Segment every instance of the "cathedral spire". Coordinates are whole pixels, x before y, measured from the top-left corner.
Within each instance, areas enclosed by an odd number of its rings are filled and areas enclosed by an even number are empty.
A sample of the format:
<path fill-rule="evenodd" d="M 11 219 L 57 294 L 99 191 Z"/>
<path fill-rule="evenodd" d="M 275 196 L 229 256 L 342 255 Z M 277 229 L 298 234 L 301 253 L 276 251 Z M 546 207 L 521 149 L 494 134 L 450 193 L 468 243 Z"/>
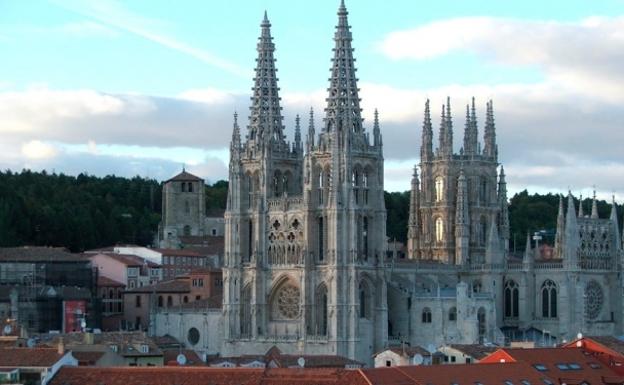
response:
<path fill-rule="evenodd" d="M 418 171 L 415 166 L 413 170 L 413 175 L 411 183 L 409 218 L 408 219 L 408 254 L 410 258 L 417 259 L 420 257 L 418 254 L 420 246 L 420 220 L 419 216 L 420 208 L 420 183 L 418 175 Z"/>
<path fill-rule="evenodd" d="M 475 98 L 472 96 L 472 103 L 471 108 L 468 104 L 466 107 L 466 120 L 464 136 L 464 154 L 469 155 L 474 155 L 478 154 L 478 132 L 476 116 L 475 102 Z"/>
<path fill-rule="evenodd" d="M 379 110 L 375 109 L 374 114 L 373 134 L 374 140 L 374 146 L 378 147 L 382 146 L 382 139 L 380 129 L 378 111 Z"/>
<path fill-rule="evenodd" d="M 579 198 L 579 204 L 578 217 L 580 218 L 584 217 L 583 200 L 582 193 Z"/>
<path fill-rule="evenodd" d="M 425 105 L 422 131 L 421 148 L 421 161 L 425 161 L 431 159 L 433 152 L 432 146 L 433 136 L 433 131 L 431 122 L 430 109 L 430 102 L 427 98 Z"/>
<path fill-rule="evenodd" d="M 591 217 L 593 219 L 597 219 L 599 218 L 597 206 L 596 196 L 596 192 L 594 189 L 593 194 L 592 204 Z"/>
<path fill-rule="evenodd" d="M 486 118 L 484 134 L 484 144 L 483 155 L 496 159 L 497 155 L 496 134 L 493 109 L 493 101 L 491 100 L 487 103 L 486 114 Z"/>
<path fill-rule="evenodd" d="M 526 269 L 531 267 L 533 263 L 534 260 L 531 245 L 530 231 L 527 231 L 525 250 L 523 257 L 523 267 Z"/>
<path fill-rule="evenodd" d="M 335 45 L 331 71 L 330 84 L 328 90 L 325 125 L 325 132 L 336 132 L 340 134 L 349 136 L 355 133 L 363 133 L 360 103 L 358 92 L 355 64 L 355 60 L 353 56 L 352 37 L 348 20 L 348 13 L 343 1 L 338 9 L 338 22 L 334 36 Z M 345 143 L 350 142 L 345 139 Z"/>
<path fill-rule="evenodd" d="M 297 114 L 295 120 L 295 126 L 294 143 L 293 148 L 294 146 L 294 151 L 298 153 L 302 153 L 302 144 L 301 133 L 300 122 L 300 118 L 299 114 Z"/>
<path fill-rule="evenodd" d="M 453 155 L 453 127 L 451 114 L 450 97 L 447 97 L 446 112 L 444 114 L 444 107 L 443 110 L 442 118 L 444 122 L 444 132 L 440 134 L 443 135 L 443 143 L 441 143 L 441 151 L 443 155 L 448 156 Z"/>
<path fill-rule="evenodd" d="M 310 108 L 309 117 L 309 122 L 307 138 L 307 151 L 309 152 L 314 148 L 315 142 L 315 132 L 314 115 L 314 111 L 312 107 Z"/>
<path fill-rule="evenodd" d="M 495 218 L 491 218 L 490 222 L 490 226 L 488 234 L 488 238 L 486 247 L 485 260 L 485 264 L 495 265 L 503 262 L 500 260 L 501 252 L 498 229 L 497 222 Z"/>
<path fill-rule="evenodd" d="M 437 150 L 437 154 L 439 155 L 443 155 L 445 154 L 446 146 L 446 124 L 447 124 L 445 112 L 446 110 L 445 105 L 443 104 L 441 109 L 440 126 L 438 137 L 439 146 Z"/>
<path fill-rule="evenodd" d="M 565 223 L 564 210 L 563 201 L 563 197 L 561 194 L 559 197 L 559 204 L 557 220 L 556 225 L 555 244 L 554 249 L 555 247 L 555 256 L 558 258 L 562 258 L 562 251 L 565 228 L 564 229 Z"/>
<path fill-rule="evenodd" d="M 258 143 L 276 143 L 285 147 L 285 142 L 283 130 L 279 91 L 277 80 L 274 54 L 275 48 L 270 31 L 271 25 L 265 12 L 261 27 L 261 35 L 258 40 L 257 49 L 258 56 L 256 60 L 256 64 L 251 110 L 249 129 L 249 139 Z"/>
<path fill-rule="evenodd" d="M 232 151 L 237 150 L 240 148 L 241 144 L 240 129 L 238 123 L 238 116 L 237 112 L 234 112 L 233 119 L 234 117 L 233 125 L 233 129 L 231 143 L 231 149 Z"/>
<path fill-rule="evenodd" d="M 499 218 L 501 239 L 503 243 L 503 249 L 506 253 L 509 247 L 510 229 L 508 206 L 507 195 L 506 179 L 505 178 L 504 168 L 501 164 L 498 186 L 498 197 L 500 208 Z"/>
<path fill-rule="evenodd" d="M 565 263 L 568 268 L 576 268 L 578 260 L 578 250 L 580 243 L 577 219 L 574 204 L 574 200 L 570 191 L 568 194 L 568 203 L 564 237 L 563 258 Z"/>
<path fill-rule="evenodd" d="M 615 197 L 613 194 L 612 199 L 612 203 L 610 217 L 611 222 L 614 227 L 614 231 L 617 248 L 619 249 L 622 247 L 619 229 L 619 226 L 617 214 L 617 206 L 615 201 Z"/>

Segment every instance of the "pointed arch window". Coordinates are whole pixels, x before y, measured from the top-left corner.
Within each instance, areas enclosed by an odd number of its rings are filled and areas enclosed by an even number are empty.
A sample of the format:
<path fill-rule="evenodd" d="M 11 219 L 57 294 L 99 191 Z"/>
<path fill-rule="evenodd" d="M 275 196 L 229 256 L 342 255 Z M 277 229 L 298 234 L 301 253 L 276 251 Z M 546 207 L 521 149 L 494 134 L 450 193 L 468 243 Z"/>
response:
<path fill-rule="evenodd" d="M 241 337 L 250 337 L 251 335 L 251 285 L 246 285 L 242 292 L 240 304 L 240 333 Z"/>
<path fill-rule="evenodd" d="M 435 230 L 436 242 L 442 242 L 444 239 L 444 223 L 442 218 L 438 217 L 435 221 Z"/>
<path fill-rule="evenodd" d="M 504 291 L 504 312 L 505 318 L 519 318 L 519 287 L 517 283 L 513 280 L 509 280 L 505 282 Z"/>
<path fill-rule="evenodd" d="M 371 318 L 371 303 L 370 292 L 368 284 L 364 281 L 362 281 L 359 286 L 359 314 L 360 318 L 364 318 L 369 319 Z"/>
<path fill-rule="evenodd" d="M 551 280 L 546 280 L 541 286 L 542 318 L 557 318 L 557 287 L 555 283 Z"/>
<path fill-rule="evenodd" d="M 457 311 L 456 307 L 451 307 L 448 314 L 448 320 L 451 321 L 456 321 L 457 319 Z"/>
<path fill-rule="evenodd" d="M 316 291 L 316 297 L 315 301 L 316 307 L 316 334 L 322 336 L 327 336 L 328 332 L 328 300 L 327 289 L 325 285 L 321 284 Z"/>
<path fill-rule="evenodd" d="M 478 310 L 477 314 L 478 326 L 478 330 L 479 340 L 482 341 L 485 336 L 486 332 L 486 313 L 484 308 L 480 307 Z"/>
<path fill-rule="evenodd" d="M 439 176 L 435 178 L 435 202 L 439 202 L 443 201 L 444 197 L 444 181 L 443 177 Z"/>

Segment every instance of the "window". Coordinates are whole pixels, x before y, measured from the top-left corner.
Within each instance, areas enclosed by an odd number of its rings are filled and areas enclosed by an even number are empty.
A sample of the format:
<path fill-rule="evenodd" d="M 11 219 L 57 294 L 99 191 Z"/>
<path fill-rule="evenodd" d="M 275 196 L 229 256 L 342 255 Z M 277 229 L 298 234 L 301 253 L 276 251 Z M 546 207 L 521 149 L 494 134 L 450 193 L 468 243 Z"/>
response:
<path fill-rule="evenodd" d="M 444 180 L 442 177 L 438 176 L 435 180 L 435 201 L 437 202 L 441 202 L 444 198 Z"/>
<path fill-rule="evenodd" d="M 527 380 L 523 379 L 522 381 L 521 379 L 521 383 L 524 385 L 531 385 L 531 382 Z"/>
<path fill-rule="evenodd" d="M 517 318 L 519 315 L 519 287 L 517 283 L 513 280 L 509 280 L 505 282 L 504 295 L 504 316 L 507 318 Z"/>
<path fill-rule="evenodd" d="M 545 365 L 537 363 L 538 364 L 534 364 L 533 366 L 536 370 L 541 371 L 547 371 L 547 369 Z"/>
<path fill-rule="evenodd" d="M 172 296 L 168 296 L 167 299 L 167 307 L 169 307 L 173 306 Z"/>
<path fill-rule="evenodd" d="M 318 251 L 319 261 L 323 261 L 324 259 L 324 228 L 323 217 L 319 217 L 321 218 L 318 218 L 318 235 L 317 233 L 318 241 Z"/>
<path fill-rule="evenodd" d="M 457 311 L 455 307 L 453 307 L 449 310 L 448 319 L 450 321 L 456 321 L 457 319 Z"/>
<path fill-rule="evenodd" d="M 450 357 L 451 361 L 452 362 L 456 362 L 456 356 L 452 356 Z"/>
<path fill-rule="evenodd" d="M 554 385 L 554 384 L 550 379 L 546 378 L 542 378 L 542 382 L 543 381 L 545 385 Z"/>
<path fill-rule="evenodd" d="M 181 192 L 185 192 L 186 188 L 186 184 L 187 183 L 183 182 L 181 184 Z"/>
<path fill-rule="evenodd" d="M 551 280 L 545 280 L 541 287 L 542 313 L 542 318 L 557 318 L 557 288 L 555 283 Z"/>
<path fill-rule="evenodd" d="M 195 300 L 197 301 L 201 300 L 201 295 L 196 295 Z"/>
<path fill-rule="evenodd" d="M 470 357 L 466 357 L 465 360 L 465 362 L 466 364 L 470 364 L 472 362 Z"/>
<path fill-rule="evenodd" d="M 422 323 L 431 323 L 432 321 L 432 317 L 431 310 L 427 307 L 423 309 L 421 317 Z"/>
<path fill-rule="evenodd" d="M 200 337 L 200 334 L 198 329 L 194 327 L 193 327 L 188 330 L 187 337 L 188 342 L 192 345 L 196 345 L 199 341 Z"/>
<path fill-rule="evenodd" d="M 188 186 L 188 192 L 193 192 L 193 183 L 190 183 L 189 181 Z"/>
<path fill-rule="evenodd" d="M 386 360 L 386 367 L 391 367 L 391 361 L 390 360 Z"/>
<path fill-rule="evenodd" d="M 557 363 L 556 365 L 558 369 L 562 370 L 563 371 L 568 370 L 571 368 L 567 365 L 569 364 L 563 363 Z"/>
<path fill-rule="evenodd" d="M 217 234 L 217 230 L 216 228 L 212 228 L 211 231 L 212 236 L 216 236 Z"/>
<path fill-rule="evenodd" d="M 510 380 L 505 380 L 504 383 L 506 385 L 514 385 L 512 381 Z"/>
<path fill-rule="evenodd" d="M 441 243 L 444 239 L 444 226 L 443 219 L 439 217 L 438 217 L 435 222 L 435 231 L 436 241 Z"/>
<path fill-rule="evenodd" d="M 574 370 L 580 370 L 581 368 L 581 366 L 577 363 L 570 363 L 568 364 L 569 368 L 569 369 Z"/>
<path fill-rule="evenodd" d="M 184 296 L 183 298 L 183 302 L 186 303 L 188 303 L 188 296 Z"/>
<path fill-rule="evenodd" d="M 149 346 L 145 344 L 142 344 L 140 347 L 141 354 L 142 353 L 148 353 L 149 351 Z"/>
<path fill-rule="evenodd" d="M 589 363 L 589 366 L 593 369 L 601 369 L 601 365 L 597 363 L 593 362 Z"/>
<path fill-rule="evenodd" d="M 158 307 L 163 307 L 164 301 L 162 296 L 158 296 Z"/>
<path fill-rule="evenodd" d="M 135 306 L 136 308 L 140 308 L 141 306 L 141 297 L 140 295 L 136 295 L 135 300 Z"/>
<path fill-rule="evenodd" d="M 359 290 L 360 318 L 370 318 L 370 309 L 369 290 L 367 282 L 362 281 L 360 284 Z"/>

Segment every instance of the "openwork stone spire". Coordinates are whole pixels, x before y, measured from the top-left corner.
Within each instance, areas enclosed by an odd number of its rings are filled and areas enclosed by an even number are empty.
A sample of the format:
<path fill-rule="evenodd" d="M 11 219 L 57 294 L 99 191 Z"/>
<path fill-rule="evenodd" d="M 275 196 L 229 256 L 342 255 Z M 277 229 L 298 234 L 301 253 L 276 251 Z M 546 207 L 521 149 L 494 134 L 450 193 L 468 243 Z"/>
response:
<path fill-rule="evenodd" d="M 464 155 L 478 155 L 478 130 L 476 116 L 475 102 L 475 98 L 473 96 L 471 107 L 466 106 L 466 122 L 464 136 Z"/>
<path fill-rule="evenodd" d="M 241 144 L 240 129 L 238 123 L 238 115 L 236 111 L 234 114 L 233 130 L 231 142 L 231 150 L 234 151 L 238 151 L 240 148 Z"/>
<path fill-rule="evenodd" d="M 314 115 L 314 111 L 312 107 L 310 108 L 309 117 L 309 122 L 307 138 L 306 144 L 307 150 L 308 152 L 312 150 L 314 148 L 315 144 L 315 130 Z"/>
<path fill-rule="evenodd" d="M 558 215 L 557 217 L 555 241 L 555 253 L 557 258 L 563 258 L 563 242 L 565 230 L 565 221 L 563 201 L 563 196 L 560 194 L 559 201 Z"/>
<path fill-rule="evenodd" d="M 419 243 L 420 237 L 420 220 L 419 216 L 420 206 L 420 183 L 418 175 L 418 170 L 414 166 L 411 184 L 410 207 L 408 222 L 408 251 L 410 258 L 418 258 Z"/>
<path fill-rule="evenodd" d="M 299 114 L 296 115 L 295 124 L 294 146 L 293 150 L 298 153 L 302 153 L 302 144 L 301 133 L 300 122 L 300 118 Z"/>
<path fill-rule="evenodd" d="M 484 147 L 483 154 L 490 157 L 497 158 L 497 151 L 495 126 L 493 108 L 493 102 L 491 99 L 487 104 L 486 113 L 486 117 L 484 137 Z"/>
<path fill-rule="evenodd" d="M 455 263 L 459 265 L 465 264 L 468 262 L 469 254 L 470 223 L 468 203 L 468 192 L 467 181 L 463 171 L 464 170 L 460 170 L 457 186 L 457 201 L 455 223 L 455 245 L 456 249 L 455 254 Z"/>
<path fill-rule="evenodd" d="M 596 192 L 594 189 L 593 194 L 592 205 L 591 218 L 593 219 L 597 219 L 599 218 L 597 204 L 596 196 Z"/>
<path fill-rule="evenodd" d="M 423 124 L 422 130 L 421 159 L 423 161 L 431 159 L 433 155 L 432 143 L 433 139 L 433 131 L 431 122 L 430 109 L 430 102 L 428 98 L 425 104 Z"/>
<path fill-rule="evenodd" d="M 271 26 L 265 10 L 264 18 L 261 24 L 261 35 L 258 42 L 257 47 L 258 56 L 256 60 L 256 64 L 251 110 L 249 129 L 249 140 L 259 143 L 277 143 L 285 146 L 280 102 L 280 98 L 278 93 L 278 89 L 274 55 L 275 47 L 271 35 L 270 28 Z"/>
<path fill-rule="evenodd" d="M 326 109 L 325 132 L 352 133 L 363 133 L 360 103 L 358 93 L 355 63 L 352 45 L 352 36 L 348 22 L 348 13 L 343 1 L 338 9 L 338 22 L 334 37 L 335 45 L 331 73 Z"/>

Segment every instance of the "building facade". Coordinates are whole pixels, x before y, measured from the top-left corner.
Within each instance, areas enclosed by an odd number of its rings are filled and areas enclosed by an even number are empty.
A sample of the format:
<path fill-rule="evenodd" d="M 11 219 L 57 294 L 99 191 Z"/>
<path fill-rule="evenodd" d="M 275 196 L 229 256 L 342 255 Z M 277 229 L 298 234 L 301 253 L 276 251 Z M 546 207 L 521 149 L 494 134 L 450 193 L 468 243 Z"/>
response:
<path fill-rule="evenodd" d="M 250 119 L 244 138 L 235 115 L 230 150 L 229 181 L 224 234 L 222 340 L 210 344 L 223 355 L 260 354 L 275 346 L 287 354 L 325 354 L 345 356 L 371 365 L 373 355 L 391 346 L 425 346 L 429 352 L 444 344 L 506 343 L 530 329 L 560 341 L 573 338 L 578 332 L 594 334 L 621 334 L 623 317 L 621 265 L 623 254 L 615 205 L 610 219 L 600 219 L 594 206 L 591 215 L 577 214 L 570 193 L 566 211 L 561 200 L 554 257 L 546 260 L 539 257 L 529 241 L 523 257 L 509 252 L 509 218 L 505 173 L 498 159 L 493 101 L 487 101 L 481 146 L 475 99 L 467 106 L 463 139 L 459 152 L 454 151 L 450 97 L 442 107 L 437 146 L 433 144 L 434 133 L 429 100 L 425 104 L 420 165 L 413 170 L 406 259 L 387 258 L 383 147 L 381 129 L 377 111 L 370 132 L 363 123 L 347 9 L 341 2 L 335 34 L 332 65 L 322 127 L 317 131 L 312 110 L 304 143 L 299 115 L 294 122 L 294 141 L 286 140 L 270 25 L 265 13 L 259 38 Z M 179 323 L 195 318 L 180 315 Z"/>

